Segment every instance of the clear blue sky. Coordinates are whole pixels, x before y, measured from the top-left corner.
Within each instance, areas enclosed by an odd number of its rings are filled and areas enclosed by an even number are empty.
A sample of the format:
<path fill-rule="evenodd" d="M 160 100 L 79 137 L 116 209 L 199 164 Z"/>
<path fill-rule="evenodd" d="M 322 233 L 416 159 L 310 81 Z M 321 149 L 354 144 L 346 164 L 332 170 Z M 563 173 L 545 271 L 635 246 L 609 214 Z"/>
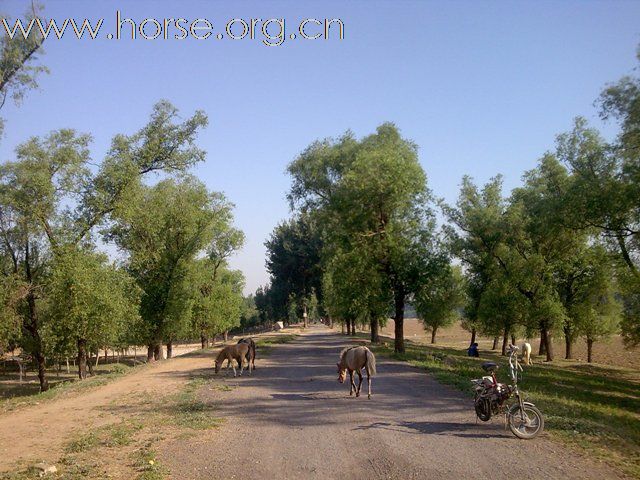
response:
<path fill-rule="evenodd" d="M 1 111 L 8 123 L 0 147 L 0 160 L 10 159 L 15 146 L 30 136 L 66 126 L 93 134 L 93 158 L 101 160 L 114 133 L 132 133 L 145 124 L 153 104 L 162 97 L 171 100 L 185 116 L 200 108 L 209 113 L 210 125 L 198 141 L 208 153 L 207 161 L 194 172 L 212 189 L 224 191 L 235 204 L 236 224 L 247 234 L 246 246 L 231 262 L 246 274 L 248 292 L 267 281 L 263 241 L 276 224 L 289 215 L 285 194 L 290 184 L 284 167 L 311 141 L 351 129 L 359 136 L 370 133 L 383 121 L 394 121 L 420 148 L 420 159 L 435 195 L 454 202 L 462 175 L 470 174 L 480 183 L 501 172 L 509 189 L 518 184 L 522 173 L 533 166 L 544 151 L 553 147 L 554 135 L 570 128 L 573 117 L 581 114 L 600 126 L 593 103 L 604 84 L 626 74 L 636 65 L 635 50 L 640 41 L 640 1 L 441 1 L 338 2 L 84 1 L 44 0 L 47 17 L 105 18 L 102 38 L 93 41 L 68 38 L 48 41 L 43 61 L 52 73 L 41 78 L 39 91 L 31 92 L 19 108 L 9 105 Z M 271 49 L 254 40 L 109 40 L 104 37 L 113 27 L 117 8 L 128 18 L 209 18 L 216 33 L 228 19 L 285 17 L 289 32 L 303 18 L 341 18 L 345 25 L 345 40 L 288 41 Z M 22 12 L 26 2 L 2 1 L 0 11 L 11 16 Z"/>

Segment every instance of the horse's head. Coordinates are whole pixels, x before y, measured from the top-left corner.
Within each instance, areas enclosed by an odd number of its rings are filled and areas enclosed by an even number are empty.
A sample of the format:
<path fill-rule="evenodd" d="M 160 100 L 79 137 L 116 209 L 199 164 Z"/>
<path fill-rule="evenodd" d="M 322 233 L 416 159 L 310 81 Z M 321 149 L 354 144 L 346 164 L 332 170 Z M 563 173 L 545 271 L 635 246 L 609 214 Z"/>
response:
<path fill-rule="evenodd" d="M 346 379 L 346 367 L 342 366 L 340 362 L 338 364 L 337 362 L 338 372 L 339 376 L 338 377 L 338 381 L 343 384 Z"/>
<path fill-rule="evenodd" d="M 216 374 L 219 373 L 221 366 L 223 362 L 224 361 L 220 360 L 216 359 L 215 362 L 215 372 Z"/>

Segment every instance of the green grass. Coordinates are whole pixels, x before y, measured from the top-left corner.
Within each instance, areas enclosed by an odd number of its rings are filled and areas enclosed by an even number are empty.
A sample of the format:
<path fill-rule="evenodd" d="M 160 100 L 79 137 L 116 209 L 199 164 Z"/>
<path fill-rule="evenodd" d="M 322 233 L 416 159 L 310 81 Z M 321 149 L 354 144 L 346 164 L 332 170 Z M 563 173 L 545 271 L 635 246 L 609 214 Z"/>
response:
<path fill-rule="evenodd" d="M 608 462 L 628 475 L 640 478 L 640 384 L 625 376 L 621 370 L 575 364 L 537 364 L 524 367 L 523 378 L 518 383 L 526 399 L 536 404 L 544 414 L 546 428 L 551 434 L 567 443 L 586 449 L 591 456 Z M 483 361 L 496 361 L 501 367 L 498 371 L 499 382 L 508 382 L 508 368 L 507 359 L 496 354 L 483 352 L 483 359 L 466 357 L 466 351 L 452 348 L 418 345 L 406 342 L 406 353 L 395 354 L 390 344 L 372 347 L 375 352 L 411 363 L 428 371 L 440 382 L 453 386 L 472 395 L 470 379 L 477 378 L 484 374 L 480 366 Z"/>
<path fill-rule="evenodd" d="M 214 408 L 212 404 L 203 402 L 199 398 L 199 390 L 210 385 L 211 380 L 204 378 L 191 379 L 183 389 L 172 397 L 173 403 L 169 408 L 170 417 L 174 424 L 179 427 L 197 430 L 204 430 L 216 427 L 220 425 L 221 419 L 214 416 L 213 413 Z"/>
<path fill-rule="evenodd" d="M 135 422 L 120 422 L 122 423 L 113 424 L 101 427 L 87 433 L 82 434 L 77 438 L 69 442 L 65 450 L 68 453 L 77 453 L 84 452 L 99 447 L 105 447 L 109 448 L 126 446 L 132 443 L 134 434 L 143 427 L 142 424 Z"/>
<path fill-rule="evenodd" d="M 138 473 L 137 480 L 160 480 L 164 479 L 167 473 L 167 469 L 158 462 L 155 450 L 153 450 L 151 442 L 147 442 L 143 447 L 137 450 L 131 455 L 131 459 Z"/>
<path fill-rule="evenodd" d="M 282 335 L 259 338 L 255 341 L 257 347 L 267 346 L 287 343 L 292 341 L 298 336 L 291 334 L 284 334 Z"/>

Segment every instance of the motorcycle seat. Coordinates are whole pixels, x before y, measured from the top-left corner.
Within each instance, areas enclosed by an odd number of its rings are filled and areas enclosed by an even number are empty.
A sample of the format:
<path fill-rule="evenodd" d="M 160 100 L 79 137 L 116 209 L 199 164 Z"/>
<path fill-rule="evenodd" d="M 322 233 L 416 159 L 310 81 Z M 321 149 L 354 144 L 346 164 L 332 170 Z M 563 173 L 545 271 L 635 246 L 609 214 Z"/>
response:
<path fill-rule="evenodd" d="M 494 362 L 484 362 L 481 366 L 483 370 L 487 371 L 488 372 L 492 372 L 498 369 L 498 365 Z"/>

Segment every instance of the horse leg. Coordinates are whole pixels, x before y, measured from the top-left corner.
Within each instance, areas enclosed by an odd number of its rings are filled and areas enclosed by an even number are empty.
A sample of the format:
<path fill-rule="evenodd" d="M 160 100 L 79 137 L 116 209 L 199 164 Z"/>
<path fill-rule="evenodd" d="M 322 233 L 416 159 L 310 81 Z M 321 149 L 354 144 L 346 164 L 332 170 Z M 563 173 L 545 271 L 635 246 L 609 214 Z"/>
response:
<path fill-rule="evenodd" d="M 351 370 L 349 370 L 350 380 L 350 396 L 353 395 L 353 392 L 355 388 L 355 385 L 353 377 L 353 371 Z"/>
<path fill-rule="evenodd" d="M 240 376 L 242 376 L 243 370 L 243 359 L 241 355 L 237 360 L 239 366 L 240 372 Z"/>
<path fill-rule="evenodd" d="M 235 364 L 231 362 L 231 365 L 233 369 L 234 375 L 234 379 L 237 375 L 236 368 L 235 369 Z"/>
<path fill-rule="evenodd" d="M 363 381 L 363 377 L 361 372 L 358 368 L 357 372 L 358 378 L 359 376 L 359 381 L 356 392 L 356 397 L 359 397 L 360 395 L 361 386 Z"/>
<path fill-rule="evenodd" d="M 369 373 L 367 370 L 367 374 L 368 390 L 368 399 L 371 399 L 371 378 Z"/>

